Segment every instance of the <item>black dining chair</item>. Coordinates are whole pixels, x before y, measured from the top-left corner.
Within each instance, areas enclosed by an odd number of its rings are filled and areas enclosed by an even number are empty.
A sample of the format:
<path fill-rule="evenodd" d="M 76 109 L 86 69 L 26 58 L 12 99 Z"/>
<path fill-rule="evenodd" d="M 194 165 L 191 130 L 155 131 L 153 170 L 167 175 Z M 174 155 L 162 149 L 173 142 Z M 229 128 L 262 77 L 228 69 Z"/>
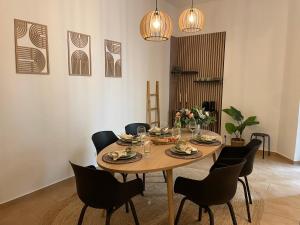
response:
<path fill-rule="evenodd" d="M 249 203 L 252 204 L 252 199 L 249 185 L 248 181 L 247 176 L 251 174 L 253 170 L 253 167 L 256 153 L 261 145 L 262 141 L 257 139 L 252 139 L 246 146 L 238 147 L 234 147 L 228 146 L 223 148 L 217 160 L 211 168 L 210 171 L 211 171 L 220 166 L 223 166 L 230 163 L 238 158 L 241 158 L 246 160 L 246 162 L 241 171 L 238 181 L 242 183 L 244 191 L 246 207 L 247 211 L 248 220 L 251 224 L 251 217 Z M 239 178 L 244 177 L 245 181 L 245 182 L 241 179 Z"/>
<path fill-rule="evenodd" d="M 119 139 L 115 134 L 113 131 L 101 131 L 92 135 L 92 140 L 96 149 L 97 154 L 99 154 L 103 149 L 119 140 Z M 123 180 L 124 183 L 125 181 L 126 183 L 128 174 L 122 173 L 121 173 Z M 125 204 L 126 212 L 129 212 L 129 208 L 127 203 Z M 135 177 L 139 178 L 137 173 Z"/>
<path fill-rule="evenodd" d="M 150 127 L 150 125 L 146 123 L 132 123 L 130 124 L 129 124 L 125 126 L 125 130 L 126 134 L 137 135 L 137 128 L 143 126 L 141 127 L 145 127 L 147 133 L 149 131 Z M 146 178 L 145 173 L 143 173 L 143 179 L 144 189 L 145 191 L 145 186 Z M 161 172 L 163 173 L 164 180 L 166 183 L 166 175 L 165 171 Z"/>
<path fill-rule="evenodd" d="M 205 179 L 201 180 L 194 180 L 182 177 L 178 177 L 175 182 L 174 189 L 175 193 L 181 194 L 185 196 L 181 201 L 176 217 L 175 221 L 175 225 L 177 225 L 179 221 L 180 217 L 185 201 L 188 200 L 194 203 L 199 206 L 198 220 L 201 221 L 203 208 L 208 212 L 210 221 L 210 225 L 214 225 L 214 218 L 213 213 L 209 207 L 215 205 L 227 204 L 230 212 L 233 223 L 235 225 L 237 224 L 235 216 L 234 210 L 230 201 L 234 196 L 236 192 L 238 178 L 243 166 L 244 166 L 245 162 L 244 160 L 238 160 L 231 161 L 231 165 L 227 165 L 220 167 L 216 168 L 212 171 L 209 174 Z"/>
<path fill-rule="evenodd" d="M 85 212 L 88 207 L 99 209 L 105 209 L 107 213 L 106 214 L 106 221 L 105 225 L 110 225 L 110 220 L 113 213 L 119 208 L 126 203 L 129 202 L 135 223 L 135 225 L 139 225 L 139 222 L 136 213 L 134 205 L 131 199 L 135 196 L 142 193 L 143 189 L 142 179 L 136 179 L 125 183 L 121 183 L 110 173 L 106 171 L 102 170 L 98 170 L 93 166 L 84 167 L 74 164 L 71 161 L 70 163 L 74 171 L 76 183 L 77 193 L 80 199 L 84 204 L 79 217 L 78 221 L 78 225 L 81 225 L 84 217 Z"/>
<path fill-rule="evenodd" d="M 150 127 L 150 125 L 146 123 L 132 123 L 130 124 L 129 124 L 125 126 L 125 130 L 126 134 L 137 135 L 137 128 L 141 126 L 144 127 L 145 127 L 147 133 L 149 131 Z"/>
<path fill-rule="evenodd" d="M 101 131 L 92 135 L 92 140 L 96 149 L 97 153 L 98 154 L 106 147 L 118 141 L 118 138 L 113 131 Z"/>

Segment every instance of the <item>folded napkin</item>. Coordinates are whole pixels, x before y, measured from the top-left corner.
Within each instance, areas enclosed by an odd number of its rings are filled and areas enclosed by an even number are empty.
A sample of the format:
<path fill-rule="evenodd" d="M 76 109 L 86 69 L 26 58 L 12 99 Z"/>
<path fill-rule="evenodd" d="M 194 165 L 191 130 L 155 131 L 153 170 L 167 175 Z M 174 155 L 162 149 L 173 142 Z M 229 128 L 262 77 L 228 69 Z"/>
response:
<path fill-rule="evenodd" d="M 191 154 L 199 151 L 198 150 L 198 149 L 186 143 L 180 143 L 176 145 L 176 150 L 180 152 L 183 152 L 187 154 Z"/>
<path fill-rule="evenodd" d="M 122 134 L 121 133 L 120 138 L 126 140 L 130 140 L 134 138 L 134 136 L 130 134 Z"/>
<path fill-rule="evenodd" d="M 154 133 L 160 133 L 161 132 L 161 128 L 154 126 L 156 127 L 151 128 L 149 131 L 149 132 Z"/>
<path fill-rule="evenodd" d="M 217 138 L 215 136 L 207 135 L 202 135 L 198 137 L 197 138 L 197 139 L 205 141 L 207 141 L 211 142 L 216 140 Z"/>
<path fill-rule="evenodd" d="M 119 159 L 120 157 L 124 157 L 127 156 L 128 152 L 125 150 L 120 150 L 118 151 L 114 151 L 109 153 L 109 156 L 115 161 Z"/>
<path fill-rule="evenodd" d="M 169 128 L 168 127 L 162 128 L 156 127 L 156 126 L 152 128 L 148 131 L 151 133 L 160 133 L 164 134 L 168 133 Z"/>

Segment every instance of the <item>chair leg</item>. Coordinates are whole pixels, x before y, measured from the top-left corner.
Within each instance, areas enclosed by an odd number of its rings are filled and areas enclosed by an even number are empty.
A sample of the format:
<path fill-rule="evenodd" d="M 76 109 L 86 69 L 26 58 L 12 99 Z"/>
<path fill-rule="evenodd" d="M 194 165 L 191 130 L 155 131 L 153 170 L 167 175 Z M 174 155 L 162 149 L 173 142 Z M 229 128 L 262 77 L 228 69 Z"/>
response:
<path fill-rule="evenodd" d="M 247 211 L 248 220 L 251 224 L 251 218 L 249 204 L 248 202 L 247 189 L 245 184 L 244 181 L 239 178 L 238 181 L 240 181 L 242 183 L 244 191 L 245 198 Z"/>
<path fill-rule="evenodd" d="M 135 208 L 133 203 L 132 200 L 129 200 L 130 207 L 134 218 L 135 224 L 135 225 L 139 225 L 139 223 Z"/>
<path fill-rule="evenodd" d="M 247 191 L 248 195 L 249 203 L 252 204 L 252 199 L 249 185 L 248 181 L 247 176 L 243 177 L 245 178 L 246 188 L 247 186 Z"/>
<path fill-rule="evenodd" d="M 147 174 L 143 173 L 143 189 L 145 192 L 145 184 L 146 180 L 144 179 L 146 179 L 145 175 Z"/>
<path fill-rule="evenodd" d="M 137 174 L 136 173 L 136 178 L 139 179 L 139 175 Z"/>
<path fill-rule="evenodd" d="M 268 137 L 268 153 L 269 157 L 271 154 L 270 147 L 271 149 L 270 144 L 270 139 L 271 139 L 269 135 Z"/>
<path fill-rule="evenodd" d="M 180 205 L 178 209 L 177 215 L 176 216 L 174 225 L 177 225 L 179 221 L 180 217 L 184 204 L 187 199 L 186 197 L 182 199 Z"/>
<path fill-rule="evenodd" d="M 81 225 L 82 224 L 85 212 L 88 206 L 86 205 L 84 205 L 81 211 L 80 216 L 78 221 L 78 225 Z"/>
<path fill-rule="evenodd" d="M 213 213 L 209 207 L 207 207 L 207 209 L 209 216 L 210 221 L 210 225 L 214 225 L 214 218 Z"/>
<path fill-rule="evenodd" d="M 110 221 L 112 213 L 112 210 L 107 210 L 106 217 L 106 221 L 105 225 L 110 225 Z"/>
<path fill-rule="evenodd" d="M 203 207 L 199 206 L 198 217 L 198 221 L 201 221 L 202 217 L 202 208 Z"/>
<path fill-rule="evenodd" d="M 167 183 L 166 172 L 164 171 L 162 171 L 165 182 L 166 183 Z"/>
<path fill-rule="evenodd" d="M 265 145 L 265 137 L 263 137 L 263 159 L 264 159 Z"/>
<path fill-rule="evenodd" d="M 234 210 L 231 203 L 229 202 L 228 201 L 227 205 L 229 209 L 231 216 L 233 224 L 233 225 L 237 225 L 237 223 L 235 215 Z"/>
<path fill-rule="evenodd" d="M 124 184 L 127 180 L 127 175 L 129 174 L 122 173 L 121 174 L 123 178 L 123 182 Z M 129 211 L 129 209 L 128 202 L 125 203 L 125 208 L 127 214 Z"/>

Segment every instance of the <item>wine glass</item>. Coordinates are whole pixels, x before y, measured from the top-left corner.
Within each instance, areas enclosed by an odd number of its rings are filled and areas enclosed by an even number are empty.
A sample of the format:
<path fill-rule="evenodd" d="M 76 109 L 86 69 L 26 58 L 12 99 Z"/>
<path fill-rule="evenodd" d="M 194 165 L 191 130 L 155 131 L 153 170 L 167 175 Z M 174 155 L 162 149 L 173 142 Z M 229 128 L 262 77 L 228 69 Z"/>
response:
<path fill-rule="evenodd" d="M 161 135 L 166 135 L 169 131 L 169 126 L 168 122 L 164 121 L 160 123 L 161 133 Z"/>
<path fill-rule="evenodd" d="M 178 128 L 174 126 L 172 129 L 172 137 L 177 138 L 178 138 L 179 141 L 181 138 L 181 128 Z"/>
<path fill-rule="evenodd" d="M 190 121 L 188 126 L 190 131 L 192 132 L 192 139 L 194 136 L 194 131 L 196 130 L 197 126 L 197 125 L 196 121 L 193 117 Z"/>

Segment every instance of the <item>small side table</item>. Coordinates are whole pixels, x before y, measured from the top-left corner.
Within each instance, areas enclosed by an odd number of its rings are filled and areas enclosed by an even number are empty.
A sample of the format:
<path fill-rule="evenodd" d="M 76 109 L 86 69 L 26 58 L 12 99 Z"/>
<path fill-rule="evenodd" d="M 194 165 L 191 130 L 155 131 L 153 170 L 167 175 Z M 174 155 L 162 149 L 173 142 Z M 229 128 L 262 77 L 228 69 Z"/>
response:
<path fill-rule="evenodd" d="M 269 139 L 267 140 L 268 142 L 268 153 L 269 157 L 271 153 L 270 150 L 270 144 L 271 140 L 270 139 L 270 135 L 269 135 L 265 133 L 252 133 L 251 136 L 251 141 L 254 137 L 254 139 L 262 138 L 263 144 L 263 159 L 264 159 L 265 143 L 265 139 Z"/>

